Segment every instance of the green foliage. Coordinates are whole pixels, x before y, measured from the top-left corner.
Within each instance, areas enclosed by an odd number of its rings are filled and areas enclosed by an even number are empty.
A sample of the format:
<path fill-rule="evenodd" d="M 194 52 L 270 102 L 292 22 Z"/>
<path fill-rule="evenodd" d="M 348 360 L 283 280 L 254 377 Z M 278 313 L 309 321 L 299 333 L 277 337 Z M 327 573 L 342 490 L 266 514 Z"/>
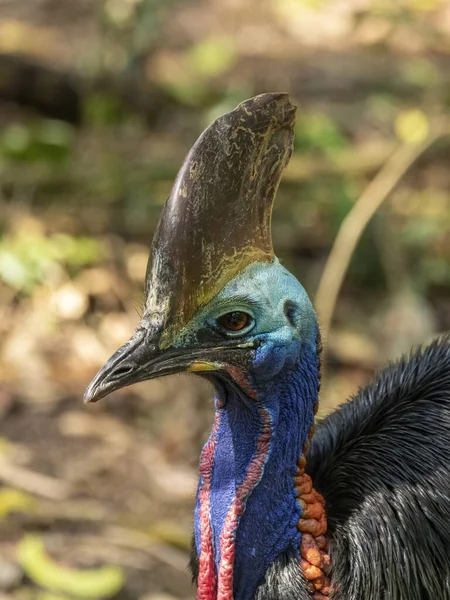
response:
<path fill-rule="evenodd" d="M 209 103 L 211 96 L 211 91 L 205 83 L 199 80 L 193 85 L 192 80 L 183 80 L 179 79 L 168 82 L 164 82 L 163 86 L 167 92 L 173 96 L 180 104 L 195 107 L 200 107 Z"/>
<path fill-rule="evenodd" d="M 34 499 L 26 493 L 16 489 L 6 487 L 1 489 L 0 490 L 0 518 L 6 518 L 10 513 L 24 512 L 26 513 L 31 511 L 35 505 Z"/>
<path fill-rule="evenodd" d="M 68 158 L 71 151 L 74 135 L 73 127 L 62 121 L 47 119 L 40 119 L 28 124 L 18 123 L 13 123 L 6 128 L 0 139 L 0 155 L 8 159 L 20 161 L 34 161 L 61 162 Z"/>
<path fill-rule="evenodd" d="M 403 66 L 402 73 L 403 77 L 407 82 L 424 87 L 431 88 L 438 85 L 440 77 L 439 72 L 434 64 L 425 58 L 421 57 L 414 57 Z"/>
<path fill-rule="evenodd" d="M 123 108 L 118 98 L 109 93 L 96 92 L 87 95 L 84 100 L 83 108 L 84 120 L 88 126 L 97 127 L 109 125 L 113 125 L 119 123 L 123 120 L 124 114 Z"/>
<path fill-rule="evenodd" d="M 65 234 L 57 234 L 48 237 L 39 232 L 28 231 L 24 230 L 12 235 L 6 236 L 0 240 L 0 277 L 5 283 L 18 290 L 30 293 L 34 287 L 44 281 L 58 265 L 63 264 L 72 272 L 96 262 L 101 258 L 103 253 L 101 247 L 97 241 L 87 237 L 72 237 Z"/>
<path fill-rule="evenodd" d="M 299 116 L 296 125 L 295 131 L 294 146 L 296 151 L 314 150 L 322 153 L 331 158 L 335 157 L 337 152 L 348 145 L 348 142 L 335 123 L 324 113 L 311 112 Z"/>
<path fill-rule="evenodd" d="M 431 256 L 429 257 L 422 258 L 421 265 L 421 273 L 422 281 L 429 285 L 430 284 L 435 284 L 449 286 L 450 284 L 450 263 L 447 258 Z"/>
<path fill-rule="evenodd" d="M 202 124 L 205 128 L 213 121 L 222 115 L 233 110 L 239 103 L 252 96 L 253 90 L 243 85 L 229 86 L 227 89 L 225 94 L 221 97 L 219 101 L 212 105 L 209 109 L 205 110 L 202 120 Z"/>
<path fill-rule="evenodd" d="M 233 94 L 235 90 L 232 87 L 224 92 L 216 90 L 211 84 L 211 80 L 223 75 L 234 66 L 238 58 L 235 44 L 231 38 L 225 35 L 205 38 L 193 45 L 184 53 L 172 58 L 167 68 L 167 72 L 161 84 L 178 102 L 185 105 L 198 107 L 214 105 Z M 245 95 L 238 99 L 243 100 Z"/>
<path fill-rule="evenodd" d="M 417 11 L 429 12 L 434 11 L 438 9 L 443 6 L 443 5 L 446 0 L 408 0 L 407 4 L 408 4 L 411 9 Z"/>
<path fill-rule="evenodd" d="M 105 49 L 111 50 L 120 48 L 125 55 L 127 64 L 132 63 L 135 57 L 151 50 L 161 37 L 164 20 L 170 10 L 176 4 L 176 0 L 101 0 L 100 19 L 107 41 L 102 49 L 105 59 Z"/>
<path fill-rule="evenodd" d="M 450 285 L 450 263 L 448 259 L 448 253 L 445 249 L 445 237 L 448 233 L 450 221 L 446 211 L 442 216 L 438 216 L 425 218 L 415 217 L 408 219 L 400 233 L 402 244 L 410 250 L 411 255 L 417 255 L 416 272 L 425 288 L 431 284 L 435 284 L 447 286 Z"/>
<path fill-rule="evenodd" d="M 417 144 L 425 140 L 429 132 L 429 124 L 428 119 L 424 112 L 419 109 L 403 110 L 398 116 L 395 123 L 395 128 L 397 136 L 402 142 Z"/>
<path fill-rule="evenodd" d="M 226 36 L 217 36 L 204 39 L 192 47 L 189 52 L 189 61 L 195 71 L 204 76 L 216 76 L 222 74 L 231 68 L 235 63 L 237 59 L 237 54 L 235 46 L 232 39 Z"/>
<path fill-rule="evenodd" d="M 57 564 L 46 554 L 43 542 L 36 536 L 28 535 L 22 539 L 18 546 L 18 562 L 32 581 L 42 587 L 54 593 L 66 593 L 79 598 L 110 598 L 119 592 L 123 585 L 124 581 L 122 570 L 116 566 L 105 566 L 97 569 L 85 570 L 70 569 Z"/>
<path fill-rule="evenodd" d="M 67 596 L 66 596 L 59 594 L 55 594 L 48 592 L 44 591 L 40 591 L 35 595 L 34 593 L 30 599 L 31 600 L 43 600 L 67 600 Z"/>

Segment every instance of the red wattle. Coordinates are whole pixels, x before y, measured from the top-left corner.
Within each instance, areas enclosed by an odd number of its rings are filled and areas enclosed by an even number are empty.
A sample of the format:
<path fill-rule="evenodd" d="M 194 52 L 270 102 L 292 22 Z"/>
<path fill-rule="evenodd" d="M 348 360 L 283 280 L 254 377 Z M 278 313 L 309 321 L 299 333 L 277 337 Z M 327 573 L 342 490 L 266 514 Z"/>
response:
<path fill-rule="evenodd" d="M 243 513 L 248 496 L 261 479 L 269 451 L 272 425 L 271 415 L 265 408 L 261 408 L 260 413 L 262 420 L 262 428 L 257 440 L 255 455 L 248 468 L 244 479 L 237 489 L 235 498 L 228 511 L 220 539 L 221 556 L 219 568 L 217 592 L 217 600 L 233 600 L 233 579 L 236 532 L 239 520 Z"/>
<path fill-rule="evenodd" d="M 210 519 L 210 499 L 217 431 L 220 423 L 220 412 L 216 411 L 215 419 L 210 437 L 203 449 L 200 460 L 200 473 L 202 481 L 199 492 L 199 506 L 200 540 L 199 571 L 197 595 L 197 600 L 216 600 L 216 592 L 217 586 L 212 539 L 212 531 Z"/>

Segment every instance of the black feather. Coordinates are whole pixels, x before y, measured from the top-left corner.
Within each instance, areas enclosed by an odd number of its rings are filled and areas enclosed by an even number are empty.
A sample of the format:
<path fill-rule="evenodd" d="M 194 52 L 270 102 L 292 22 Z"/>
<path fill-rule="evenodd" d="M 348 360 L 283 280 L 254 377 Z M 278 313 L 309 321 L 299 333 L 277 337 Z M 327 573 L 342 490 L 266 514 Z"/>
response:
<path fill-rule="evenodd" d="M 307 460 L 307 468 L 317 490 L 323 494 L 326 501 L 332 561 L 332 579 L 337 588 L 334 598 L 346 600 L 430 600 L 450 598 L 450 337 L 445 337 L 418 351 L 383 370 L 374 381 L 321 423 L 312 441 Z"/>
<path fill-rule="evenodd" d="M 307 589 L 305 580 L 298 564 L 298 557 L 293 549 L 285 553 L 283 553 L 269 568 L 266 574 L 265 581 L 257 590 L 254 600 L 311 600 L 311 596 Z"/>
<path fill-rule="evenodd" d="M 332 563 L 333 600 L 450 600 L 450 336 L 446 336 L 381 371 L 372 383 L 360 390 L 357 395 L 321 422 L 313 439 L 307 457 L 307 470 L 313 479 L 315 488 L 325 497 L 329 527 L 328 533 Z M 295 552 L 291 551 L 282 555 L 272 564 L 253 600 L 310 600 Z M 198 572 L 198 560 L 194 549 L 190 560 L 195 582 Z"/>

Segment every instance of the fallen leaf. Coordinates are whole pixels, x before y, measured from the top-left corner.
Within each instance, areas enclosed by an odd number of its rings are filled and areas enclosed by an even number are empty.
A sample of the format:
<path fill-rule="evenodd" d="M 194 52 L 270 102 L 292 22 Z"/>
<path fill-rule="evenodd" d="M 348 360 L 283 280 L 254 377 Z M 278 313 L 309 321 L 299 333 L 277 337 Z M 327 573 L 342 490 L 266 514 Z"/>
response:
<path fill-rule="evenodd" d="M 122 570 L 116 566 L 106 566 L 96 569 L 87 570 L 71 569 L 59 565 L 47 555 L 43 542 L 36 536 L 30 535 L 23 538 L 18 545 L 18 562 L 30 579 L 35 583 L 51 592 L 60 593 L 66 593 L 83 598 L 108 598 L 117 594 L 122 587 L 124 582 Z"/>

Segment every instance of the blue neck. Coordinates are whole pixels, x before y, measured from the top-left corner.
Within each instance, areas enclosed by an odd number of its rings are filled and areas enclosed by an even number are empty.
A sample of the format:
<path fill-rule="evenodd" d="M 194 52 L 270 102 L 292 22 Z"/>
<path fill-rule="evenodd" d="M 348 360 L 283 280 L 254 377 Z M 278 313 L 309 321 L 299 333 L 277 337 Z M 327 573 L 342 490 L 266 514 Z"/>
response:
<path fill-rule="evenodd" d="M 211 553 L 210 568 L 216 593 L 199 593 L 198 597 L 207 600 L 251 600 L 262 581 L 269 566 L 281 553 L 291 548 L 298 554 L 301 538 L 297 525 L 301 512 L 294 486 L 296 465 L 314 418 L 313 409 L 317 401 L 318 381 L 318 361 L 315 345 L 306 344 L 301 347 L 297 358 L 284 365 L 283 369 L 261 386 L 254 385 L 258 399 L 245 402 L 230 390 L 223 408 L 220 392 L 216 393 L 216 415 L 215 428 L 202 454 L 201 471 L 206 473 L 210 467 L 210 482 L 205 474 L 201 477 L 195 515 L 195 535 L 198 554 L 204 559 L 200 561 L 200 580 L 206 571 L 207 553 Z M 205 545 L 206 536 L 210 537 L 209 551 Z M 205 525 L 206 510 L 210 521 Z"/>

